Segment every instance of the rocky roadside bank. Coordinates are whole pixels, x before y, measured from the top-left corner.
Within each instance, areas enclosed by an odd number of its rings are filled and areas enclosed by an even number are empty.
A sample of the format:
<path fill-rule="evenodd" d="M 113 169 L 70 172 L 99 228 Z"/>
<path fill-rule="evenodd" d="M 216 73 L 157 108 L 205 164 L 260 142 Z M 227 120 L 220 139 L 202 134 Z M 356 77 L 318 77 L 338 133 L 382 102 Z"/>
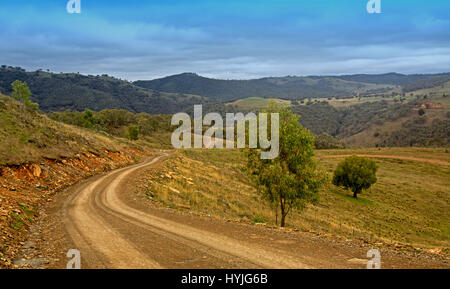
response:
<path fill-rule="evenodd" d="M 55 159 L 44 159 L 37 163 L 30 163 L 18 165 L 0 167 L 0 268 L 15 268 L 12 263 L 21 247 L 30 245 L 25 242 L 27 234 L 39 216 L 39 208 L 47 202 L 51 202 L 54 196 L 66 188 L 84 179 L 97 174 L 135 163 L 142 157 L 152 155 L 152 150 L 130 149 L 120 152 L 116 152 L 104 150 L 100 153 L 87 152 L 78 154 L 71 158 Z"/>

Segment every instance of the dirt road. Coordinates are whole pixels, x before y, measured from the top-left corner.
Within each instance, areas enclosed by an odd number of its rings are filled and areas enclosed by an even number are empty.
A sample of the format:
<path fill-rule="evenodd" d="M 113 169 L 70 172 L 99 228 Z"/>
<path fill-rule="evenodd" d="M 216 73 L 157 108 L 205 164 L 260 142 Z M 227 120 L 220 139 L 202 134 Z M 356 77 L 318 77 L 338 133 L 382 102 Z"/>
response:
<path fill-rule="evenodd" d="M 210 217 L 203 217 L 154 206 L 143 198 L 135 193 L 135 182 L 140 173 L 164 160 L 166 153 L 162 154 L 140 164 L 116 170 L 99 177 L 95 177 L 69 189 L 48 213 L 48 217 L 33 235 L 39 254 L 47 258 L 45 268 L 62 268 L 68 260 L 64 254 L 70 249 L 80 250 L 82 268 L 365 268 L 368 259 L 366 255 L 371 246 L 346 240 L 329 239 L 305 232 L 295 232 L 252 225 L 221 221 Z M 405 253 L 400 253 L 385 249 L 381 249 L 383 268 L 413 268 L 448 267 L 447 261 Z M 50 254 L 56 254 L 54 259 L 50 258 Z"/>

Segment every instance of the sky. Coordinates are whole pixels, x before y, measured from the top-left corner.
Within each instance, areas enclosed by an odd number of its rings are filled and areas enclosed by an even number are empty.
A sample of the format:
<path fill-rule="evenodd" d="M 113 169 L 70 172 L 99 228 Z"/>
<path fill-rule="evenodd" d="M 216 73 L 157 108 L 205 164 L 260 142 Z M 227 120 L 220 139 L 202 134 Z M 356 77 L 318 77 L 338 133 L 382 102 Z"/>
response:
<path fill-rule="evenodd" d="M 185 72 L 194 72 L 206 77 L 225 79 L 247 79 L 271 76 L 302 75 L 319 75 L 398 72 L 408 74 L 450 72 L 450 0 L 421 1 L 417 0 L 381 0 L 381 13 L 369 14 L 366 7 L 368 0 L 160 0 L 81 0 L 81 13 L 69 14 L 66 9 L 67 0 L 0 0 L 0 64 L 19 66 L 28 70 L 47 69 L 54 72 L 79 72 L 85 74 L 106 74 L 127 80 L 152 79 Z"/>

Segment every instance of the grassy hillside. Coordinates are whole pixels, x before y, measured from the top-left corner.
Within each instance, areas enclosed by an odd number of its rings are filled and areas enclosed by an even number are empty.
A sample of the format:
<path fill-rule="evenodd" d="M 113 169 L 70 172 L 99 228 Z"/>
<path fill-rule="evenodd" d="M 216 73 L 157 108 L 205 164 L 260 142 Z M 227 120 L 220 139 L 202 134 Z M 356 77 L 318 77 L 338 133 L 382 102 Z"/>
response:
<path fill-rule="evenodd" d="M 447 81 L 433 87 L 423 88 L 408 92 L 409 95 L 418 96 L 423 96 L 425 95 L 433 98 L 440 102 L 445 101 L 444 105 L 450 105 L 450 100 L 442 96 L 446 95 L 446 96 L 450 95 L 450 81 Z"/>
<path fill-rule="evenodd" d="M 378 182 L 368 191 L 362 193 L 359 199 L 353 199 L 351 193 L 336 187 L 330 183 L 321 191 L 319 203 L 310 206 L 302 213 L 294 212 L 288 218 L 288 225 L 297 229 L 329 234 L 330 233 L 349 238 L 360 238 L 374 242 L 401 243 L 423 248 L 443 248 L 448 254 L 450 247 L 450 183 L 448 178 L 450 167 L 445 165 L 414 161 L 385 158 L 374 158 L 380 167 L 378 174 Z M 192 211 L 223 218 L 260 223 L 274 224 L 275 217 L 274 210 L 261 200 L 242 171 L 245 160 L 243 154 L 236 150 L 186 150 L 178 153 L 162 167 L 149 170 L 142 192 L 148 199 L 175 208 Z M 450 154 L 443 149 L 411 149 L 340 150 L 334 151 L 318 151 L 317 157 L 322 168 L 331 173 L 341 159 L 329 156 L 353 153 L 411 157 L 450 161 Z"/>
<path fill-rule="evenodd" d="M 408 101 L 396 101 L 383 99 L 378 101 L 368 102 L 363 101 L 353 105 L 336 107 L 324 101 L 307 105 L 293 105 L 292 110 L 300 116 L 300 123 L 316 134 L 325 132 L 342 140 L 351 146 L 361 146 L 365 147 L 384 146 L 388 147 L 397 146 L 448 146 L 450 137 L 450 106 L 445 104 L 449 97 L 432 96 L 427 98 L 415 97 Z M 419 115 L 419 111 L 422 107 L 425 115 Z"/>
<path fill-rule="evenodd" d="M 81 152 L 88 152 L 119 151 L 126 146 L 135 146 L 126 140 L 104 135 L 96 134 L 91 131 L 54 121 L 44 114 L 36 111 L 29 110 L 20 103 L 7 96 L 0 94 L 0 165 L 9 164 L 20 164 L 26 162 L 32 162 L 44 158 L 56 159 L 62 157 L 70 157 Z"/>

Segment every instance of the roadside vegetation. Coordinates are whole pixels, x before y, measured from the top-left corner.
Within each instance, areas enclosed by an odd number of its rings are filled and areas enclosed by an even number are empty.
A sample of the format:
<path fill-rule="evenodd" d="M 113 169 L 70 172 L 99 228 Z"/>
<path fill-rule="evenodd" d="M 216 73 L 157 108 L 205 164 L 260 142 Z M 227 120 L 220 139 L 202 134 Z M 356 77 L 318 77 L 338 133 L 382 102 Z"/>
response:
<path fill-rule="evenodd" d="M 155 148 L 171 148 L 170 137 L 172 130 L 170 123 L 171 115 L 150 115 L 146 113 L 135 114 L 125 110 L 111 109 L 96 112 L 88 110 L 81 112 L 72 111 L 56 112 L 49 114 L 50 118 L 54 120 L 75 126 L 85 128 L 95 132 L 98 132 L 117 137 L 128 139 L 134 141 L 139 144 Z"/>

